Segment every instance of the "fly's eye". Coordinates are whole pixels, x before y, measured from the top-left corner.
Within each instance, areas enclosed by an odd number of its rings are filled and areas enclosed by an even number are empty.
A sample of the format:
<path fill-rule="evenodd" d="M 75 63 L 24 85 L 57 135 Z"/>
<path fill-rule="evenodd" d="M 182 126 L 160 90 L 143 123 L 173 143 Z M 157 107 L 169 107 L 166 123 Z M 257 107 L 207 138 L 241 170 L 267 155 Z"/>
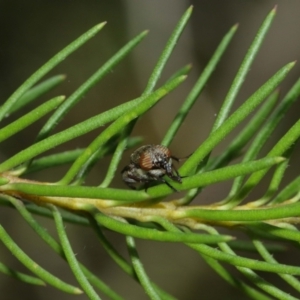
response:
<path fill-rule="evenodd" d="M 165 155 L 166 157 L 170 157 L 171 155 L 171 154 L 170 150 L 166 147 L 161 145 L 157 145 L 157 148 L 161 154 Z"/>
<path fill-rule="evenodd" d="M 140 167 L 144 170 L 151 170 L 153 168 L 153 164 L 152 160 L 151 155 L 148 154 L 150 153 L 143 153 L 140 157 L 139 163 Z"/>

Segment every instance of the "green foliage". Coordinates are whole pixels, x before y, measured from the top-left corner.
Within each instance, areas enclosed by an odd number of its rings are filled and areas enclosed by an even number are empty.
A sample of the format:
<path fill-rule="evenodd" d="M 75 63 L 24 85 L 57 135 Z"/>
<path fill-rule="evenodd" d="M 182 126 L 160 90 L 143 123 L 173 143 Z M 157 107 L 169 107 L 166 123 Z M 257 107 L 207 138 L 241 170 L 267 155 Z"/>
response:
<path fill-rule="evenodd" d="M 211 132 L 207 138 L 185 161 L 179 171 L 182 177 L 182 183 L 171 182 L 184 195 L 179 199 L 175 192 L 164 184 L 138 191 L 110 188 L 111 181 L 118 173 L 119 162 L 126 148 L 134 147 L 141 142 L 140 138 L 130 137 L 135 121 L 184 81 L 190 69 L 189 64 L 171 76 L 161 87 L 157 87 L 158 80 L 192 12 L 190 7 L 178 22 L 157 63 L 141 96 L 99 114 L 55 134 L 50 133 L 74 105 L 133 49 L 146 37 L 145 31 L 130 41 L 66 99 L 62 96 L 55 97 L 4 127 L 0 131 L 1 142 L 27 127 L 51 111 L 55 110 L 41 130 L 32 145 L 0 163 L 0 205 L 14 208 L 52 250 L 65 260 L 81 288 L 72 286 L 44 269 L 22 250 L 0 224 L 0 241 L 35 276 L 27 275 L 0 264 L 0 271 L 26 283 L 38 285 L 49 284 L 63 292 L 75 294 L 84 293 L 91 299 L 99 299 L 98 292 L 112 299 L 124 299 L 78 261 L 64 227 L 64 222 L 72 222 L 84 226 L 90 226 L 97 234 L 103 248 L 111 258 L 126 274 L 139 283 L 150 299 L 175 299 L 150 279 L 139 255 L 134 238 L 158 241 L 182 243 L 194 250 L 228 283 L 240 289 L 252 299 L 295 299 L 300 291 L 300 283 L 294 275 L 300 275 L 300 267 L 283 264 L 275 259 L 271 253 L 288 251 L 286 245 L 300 242 L 300 234 L 295 225 L 299 222 L 300 210 L 299 175 L 282 189 L 280 185 L 287 168 L 291 154 L 300 135 L 300 121 L 296 122 L 263 157 L 260 151 L 286 112 L 300 95 L 300 81 L 297 81 L 280 103 L 273 109 L 279 100 L 278 88 L 293 66 L 294 62 L 286 64 L 249 97 L 231 114 L 233 104 L 276 13 L 274 8 L 262 24 L 247 53 L 229 89 Z M 56 55 L 24 82 L 0 108 L 0 120 L 27 105 L 64 80 L 64 76 L 55 76 L 35 85 L 46 74 L 65 58 L 99 32 L 103 27 L 103 23 L 91 29 Z M 192 108 L 228 46 L 237 29 L 236 24 L 227 33 L 181 106 L 161 143 L 168 146 Z M 234 178 L 231 191 L 218 202 L 208 206 L 199 206 L 192 204 L 195 197 L 202 192 L 202 188 Z M 74 149 L 49 155 L 43 154 L 47 151 L 108 124 L 106 128 L 84 149 Z M 111 154 L 112 158 L 105 179 L 98 187 L 84 186 L 83 182 L 97 161 Z M 58 182 L 53 183 L 32 181 L 26 178 L 26 174 L 53 168 L 59 165 L 68 165 L 68 170 Z M 125 235 L 130 260 L 125 259 L 112 245 L 105 235 L 107 229 Z M 210 156 L 215 147 L 243 121 L 246 125 L 242 130 L 219 156 Z M 58 231 L 59 243 L 35 220 L 35 214 L 52 218 Z M 291 295 L 264 279 L 264 272 L 275 273 L 293 289 L 296 296 Z M 261 198 L 256 199 L 250 193 L 260 182 L 269 171 L 272 180 Z M 225 265 L 231 265 L 245 277 L 237 278 L 226 269 Z M 232 229 L 231 236 L 219 233 L 219 226 Z M 241 230 L 247 235 L 247 239 L 236 238 L 235 233 Z M 260 259 L 248 258 L 244 253 L 256 253 Z M 245 123 L 246 119 L 253 110 L 256 114 Z M 240 162 L 231 164 L 239 156 Z M 25 206 L 23 200 L 31 203 Z M 167 195 L 172 199 L 166 201 Z"/>

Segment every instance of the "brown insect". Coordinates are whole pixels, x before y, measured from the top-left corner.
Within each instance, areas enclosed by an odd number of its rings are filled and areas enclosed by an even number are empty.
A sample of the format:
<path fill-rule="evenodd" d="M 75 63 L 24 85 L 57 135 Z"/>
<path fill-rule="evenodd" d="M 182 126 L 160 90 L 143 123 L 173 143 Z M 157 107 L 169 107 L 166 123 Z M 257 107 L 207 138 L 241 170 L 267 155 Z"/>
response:
<path fill-rule="evenodd" d="M 181 177 L 178 172 L 175 168 L 172 163 L 172 159 L 179 161 L 179 159 L 171 155 L 170 151 L 167 147 L 160 145 L 146 145 L 139 148 L 132 153 L 131 156 L 130 164 L 125 167 L 122 171 L 122 179 L 130 188 L 135 189 L 137 184 L 145 184 L 145 189 L 146 191 L 150 183 L 155 182 L 161 182 L 166 184 L 175 191 L 178 191 L 173 187 L 167 182 L 163 178 L 163 176 L 166 175 L 173 180 L 180 183 L 182 182 Z"/>

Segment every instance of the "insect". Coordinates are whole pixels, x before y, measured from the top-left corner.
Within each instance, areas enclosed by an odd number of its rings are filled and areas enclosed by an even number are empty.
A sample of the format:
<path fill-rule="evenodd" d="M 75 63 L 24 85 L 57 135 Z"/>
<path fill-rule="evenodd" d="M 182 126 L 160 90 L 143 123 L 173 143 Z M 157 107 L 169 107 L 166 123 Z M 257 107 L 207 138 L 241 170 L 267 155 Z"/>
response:
<path fill-rule="evenodd" d="M 179 159 L 171 155 L 170 151 L 167 147 L 160 145 L 146 145 L 139 148 L 132 153 L 130 159 L 130 164 L 124 167 L 125 168 L 121 171 L 123 180 L 130 188 L 135 189 L 137 184 L 145 184 L 145 191 L 147 191 L 149 184 L 156 181 L 161 182 L 166 184 L 175 191 L 178 191 L 173 187 L 167 182 L 163 178 L 163 176 L 166 175 L 173 180 L 180 183 L 182 182 L 181 177 L 178 172 L 175 168 L 172 163 L 172 159 L 179 161 Z"/>

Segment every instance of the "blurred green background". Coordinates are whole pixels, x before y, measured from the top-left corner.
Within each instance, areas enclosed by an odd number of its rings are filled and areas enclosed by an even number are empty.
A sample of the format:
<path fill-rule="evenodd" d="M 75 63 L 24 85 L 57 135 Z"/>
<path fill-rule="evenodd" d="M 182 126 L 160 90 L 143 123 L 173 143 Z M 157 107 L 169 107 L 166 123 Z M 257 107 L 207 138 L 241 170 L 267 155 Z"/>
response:
<path fill-rule="evenodd" d="M 238 96 L 235 108 L 239 105 L 283 65 L 300 57 L 300 2 L 296 0 L 283 1 L 207 0 L 198 1 L 150 0 L 114 0 L 110 1 L 90 0 L 15 1 L 1 0 L 0 5 L 0 102 L 4 102 L 20 84 L 38 68 L 60 50 L 94 25 L 103 21 L 109 22 L 99 34 L 57 67 L 48 75 L 67 74 L 67 80 L 40 100 L 46 100 L 58 94 L 69 95 L 131 38 L 146 29 L 150 30 L 148 37 L 118 66 L 90 91 L 56 128 L 56 132 L 123 102 L 139 96 L 145 87 L 149 76 L 165 44 L 178 20 L 189 5 L 194 4 L 193 15 L 166 68 L 160 83 L 164 82 L 171 74 L 184 65 L 191 63 L 193 68 L 187 81 L 154 108 L 138 122 L 133 134 L 143 136 L 146 143 L 159 143 L 185 97 L 221 40 L 231 26 L 238 22 L 240 26 L 232 42 L 192 112 L 185 122 L 170 148 L 176 156 L 183 157 L 192 152 L 206 137 L 235 74 L 258 28 L 269 11 L 278 3 L 278 13 L 243 87 Z M 146 269 L 153 280 L 179 299 L 243 299 L 244 295 L 232 288 L 205 265 L 199 256 L 182 245 L 137 241 L 138 248 Z M 119 270 L 102 250 L 94 233 L 90 229 L 66 224 L 70 239 L 79 259 L 92 269 L 107 283 L 127 299 L 147 299 L 142 289 Z M 32 232 L 18 215 L 9 208 L 1 208 L 0 221 L 16 241 L 33 258 L 50 271 L 69 282 L 76 283 L 65 263 L 54 255 Z M 42 288 L 27 285 L 0 274 L 1 299 L 29 299 L 33 300 L 72 299 L 76 297 L 56 291 L 51 287 Z M 30 145 L 47 117 L 34 125 L 2 144 L 0 155 L 2 160 Z M 221 200 L 228 189 L 228 183 L 205 190 L 200 199 L 201 203 Z M 275 140 L 284 133 L 299 117 L 300 111 L 296 103 L 276 132 Z M 87 146 L 100 131 L 96 131 L 54 150 L 58 151 Z M 98 184 L 104 176 L 110 159 L 99 163 L 88 179 L 87 184 Z M 43 181 L 55 181 L 61 178 L 65 168 L 58 168 L 51 172 L 41 172 L 31 178 Z M 1 244 L 0 249 L 1 261 L 20 270 L 25 271 Z M 299 66 L 297 65 L 281 86 L 283 95 L 299 77 Z M 123 237 L 108 232 L 117 248 L 126 255 Z M 38 218 L 50 232 L 56 233 L 51 221 L 42 218 Z M 119 178 L 115 180 L 113 187 L 125 187 Z M 230 137 L 217 148 L 216 154 L 221 152 L 224 145 L 228 143 Z M 130 150 L 121 164 L 127 164 Z M 293 163 L 298 166 L 298 157 L 294 154 Z M 291 168 L 290 176 L 298 172 L 297 168 Z M 87 299 L 84 295 L 75 299 Z"/>

